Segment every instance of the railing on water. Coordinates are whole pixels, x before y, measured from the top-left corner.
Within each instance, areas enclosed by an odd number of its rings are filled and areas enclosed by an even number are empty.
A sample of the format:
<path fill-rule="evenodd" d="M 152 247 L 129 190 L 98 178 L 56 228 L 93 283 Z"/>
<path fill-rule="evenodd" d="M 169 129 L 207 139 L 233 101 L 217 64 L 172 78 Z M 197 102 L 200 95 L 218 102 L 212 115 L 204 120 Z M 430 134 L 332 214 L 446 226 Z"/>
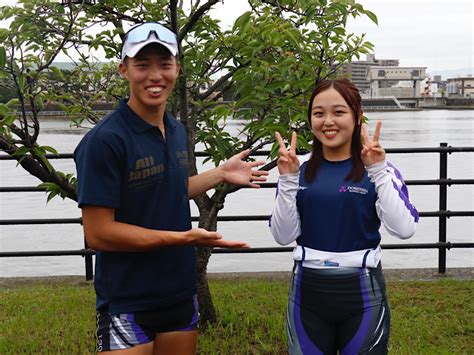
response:
<path fill-rule="evenodd" d="M 394 244 L 382 244 L 382 249 L 438 249 L 438 272 L 442 274 L 446 273 L 446 251 L 452 248 L 474 248 L 473 242 L 454 243 L 447 241 L 447 219 L 451 217 L 474 217 L 474 211 L 453 211 L 447 210 L 447 187 L 453 185 L 474 185 L 474 179 L 452 179 L 447 177 L 448 154 L 462 152 L 474 152 L 474 147 L 452 147 L 445 143 L 441 143 L 440 147 L 424 148 L 398 148 L 386 149 L 387 153 L 401 154 L 406 153 L 439 153 L 439 179 L 425 180 L 406 180 L 406 185 L 439 185 L 439 211 L 423 211 L 419 212 L 420 217 L 437 217 L 439 221 L 438 242 L 434 243 Z M 33 251 L 0 252 L 0 257 L 56 256 L 63 256 L 80 255 L 85 257 L 85 268 L 86 280 L 93 280 L 93 269 L 92 256 L 96 253 L 85 245 L 85 249 L 75 250 Z M 82 224 L 82 218 L 63 218 L 59 219 L 28 219 L 0 220 L 0 225 L 25 225 L 48 224 Z M 294 247 L 272 247 L 268 248 L 232 249 L 214 249 L 212 253 L 247 253 L 288 252 L 292 251 Z M 218 221 L 265 221 L 269 220 L 269 215 L 241 215 L 237 216 L 218 216 Z M 27 192 L 46 191 L 42 188 L 29 186 L 23 187 L 0 187 L 0 192 Z M 62 154 L 56 155 L 50 154 L 46 156 L 51 159 L 71 159 L 73 154 Z M 275 188 L 277 183 L 261 183 L 262 188 Z M 0 160 L 15 160 L 10 155 L 0 155 Z M 269 152 L 260 152 L 254 155 L 266 156 Z M 192 217 L 192 221 L 198 221 L 199 217 Z M 206 156 L 202 153 L 196 153 L 197 156 Z"/>

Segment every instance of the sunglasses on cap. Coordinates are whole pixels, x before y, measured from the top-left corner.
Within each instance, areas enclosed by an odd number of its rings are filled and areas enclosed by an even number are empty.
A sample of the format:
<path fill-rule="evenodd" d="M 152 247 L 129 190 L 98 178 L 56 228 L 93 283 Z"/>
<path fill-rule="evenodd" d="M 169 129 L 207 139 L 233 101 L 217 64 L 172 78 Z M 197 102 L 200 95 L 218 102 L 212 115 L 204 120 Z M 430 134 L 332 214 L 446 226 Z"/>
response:
<path fill-rule="evenodd" d="M 130 29 L 126 34 L 124 38 L 124 42 L 136 43 L 146 41 L 153 32 L 154 32 L 158 39 L 162 41 L 170 44 L 177 45 L 177 39 L 175 34 L 170 30 L 162 25 L 158 23 L 144 23 Z"/>
<path fill-rule="evenodd" d="M 122 45 L 121 52 L 122 61 L 127 56 L 133 58 L 139 51 L 147 45 L 153 43 L 157 43 L 162 45 L 168 49 L 173 56 L 178 55 L 178 45 L 176 35 L 169 29 L 159 23 L 147 22 L 133 27 L 125 34 Z"/>

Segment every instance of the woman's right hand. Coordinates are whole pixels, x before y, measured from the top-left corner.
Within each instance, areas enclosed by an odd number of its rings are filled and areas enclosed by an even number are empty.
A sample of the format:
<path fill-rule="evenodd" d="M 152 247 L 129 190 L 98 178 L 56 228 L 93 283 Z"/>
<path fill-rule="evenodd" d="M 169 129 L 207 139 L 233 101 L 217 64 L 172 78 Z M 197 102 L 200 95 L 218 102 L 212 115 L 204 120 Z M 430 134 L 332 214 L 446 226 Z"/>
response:
<path fill-rule="evenodd" d="M 296 132 L 293 131 L 289 150 L 287 149 L 285 144 L 279 132 L 275 132 L 275 137 L 279 144 L 279 158 L 277 164 L 280 175 L 298 173 L 300 165 L 298 158 L 296 155 L 296 148 L 297 136 Z"/>

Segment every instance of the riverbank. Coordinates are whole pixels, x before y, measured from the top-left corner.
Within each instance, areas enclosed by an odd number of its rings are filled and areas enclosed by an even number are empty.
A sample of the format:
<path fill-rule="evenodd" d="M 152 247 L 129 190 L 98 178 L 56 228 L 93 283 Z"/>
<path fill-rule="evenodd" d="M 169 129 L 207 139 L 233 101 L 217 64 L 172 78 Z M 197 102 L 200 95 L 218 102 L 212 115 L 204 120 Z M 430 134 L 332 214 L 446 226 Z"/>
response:
<path fill-rule="evenodd" d="M 387 282 L 398 281 L 428 281 L 444 279 L 467 280 L 474 280 L 474 268 L 449 268 L 445 274 L 439 274 L 436 268 L 391 269 L 384 270 L 384 274 Z M 69 276 L 26 277 L 0 278 L 0 290 L 2 290 L 37 284 L 53 284 L 64 283 L 74 285 L 84 285 L 93 283 L 85 280 L 85 276 L 77 275 Z M 250 280 L 289 281 L 292 273 L 285 271 L 280 272 L 243 272 L 239 273 L 235 272 L 223 273 L 209 273 L 207 277 L 211 280 Z"/>

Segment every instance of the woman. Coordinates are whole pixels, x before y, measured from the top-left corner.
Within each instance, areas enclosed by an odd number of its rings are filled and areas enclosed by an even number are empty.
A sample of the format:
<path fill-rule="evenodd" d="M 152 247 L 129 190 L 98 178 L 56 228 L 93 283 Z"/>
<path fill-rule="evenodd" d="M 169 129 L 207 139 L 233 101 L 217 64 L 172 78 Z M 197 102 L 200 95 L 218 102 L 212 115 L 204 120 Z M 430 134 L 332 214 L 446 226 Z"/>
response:
<path fill-rule="evenodd" d="M 389 335 L 390 315 L 380 260 L 381 256 L 379 227 L 382 222 L 390 234 L 405 240 L 413 235 L 418 221 L 418 213 L 409 200 L 407 190 L 399 171 L 385 159 L 385 152 L 379 142 L 381 123 L 377 121 L 372 141 L 362 120 L 361 97 L 356 87 L 347 78 L 321 82 L 315 89 L 309 101 L 308 116 L 314 136 L 313 152 L 302 159 L 301 166 L 296 154 L 296 133 L 292 134 L 290 149 L 287 150 L 280 134 L 276 132 L 276 138 L 280 145 L 278 167 L 280 174 L 275 206 L 270 222 L 271 233 L 279 244 L 286 245 L 296 240 L 297 245 L 294 252 L 295 264 L 290 289 L 287 316 L 289 352 L 293 354 L 326 354 L 387 353 Z"/>

